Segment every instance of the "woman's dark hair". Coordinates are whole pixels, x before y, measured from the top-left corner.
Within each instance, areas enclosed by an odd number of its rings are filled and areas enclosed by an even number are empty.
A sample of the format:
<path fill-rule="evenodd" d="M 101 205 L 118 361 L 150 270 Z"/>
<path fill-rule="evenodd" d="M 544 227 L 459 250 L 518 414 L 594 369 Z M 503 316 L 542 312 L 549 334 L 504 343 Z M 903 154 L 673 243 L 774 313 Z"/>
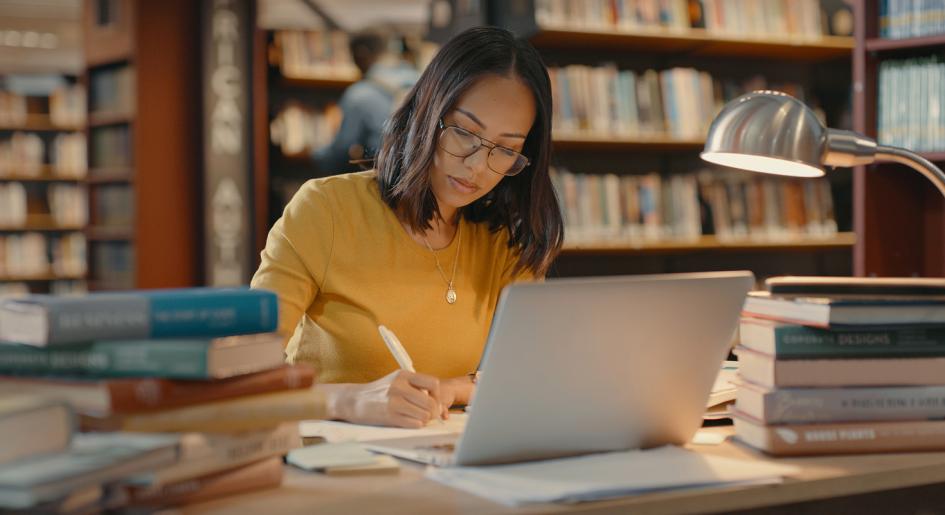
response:
<path fill-rule="evenodd" d="M 528 269 L 537 275 L 543 275 L 561 247 L 563 236 L 561 213 L 549 175 L 552 115 L 552 100 L 549 76 L 539 54 L 528 42 L 516 38 L 506 30 L 489 27 L 477 27 L 462 32 L 446 43 L 435 56 L 386 126 L 382 144 L 375 161 L 381 196 L 403 222 L 416 231 L 429 230 L 434 215 L 438 215 L 436 201 L 432 193 L 429 172 L 437 148 L 438 120 L 450 111 L 463 93 L 484 75 L 515 76 L 532 91 L 536 106 L 536 117 L 521 152 L 532 162 L 518 175 L 503 178 L 491 192 L 461 210 L 461 215 L 471 222 L 487 222 L 492 232 L 507 228 L 510 235 L 508 245 L 520 254 L 515 273 Z"/>

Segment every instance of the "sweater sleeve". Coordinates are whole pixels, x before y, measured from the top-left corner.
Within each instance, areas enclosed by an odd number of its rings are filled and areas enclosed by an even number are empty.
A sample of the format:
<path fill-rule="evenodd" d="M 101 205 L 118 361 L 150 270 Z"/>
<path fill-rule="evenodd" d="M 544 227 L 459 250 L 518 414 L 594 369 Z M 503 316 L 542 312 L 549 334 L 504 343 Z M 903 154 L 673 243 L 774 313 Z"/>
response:
<path fill-rule="evenodd" d="M 251 282 L 251 287 L 270 290 L 277 294 L 279 301 L 279 333 L 287 339 L 292 335 L 302 316 L 308 309 L 318 294 L 325 280 L 332 253 L 334 236 L 332 212 L 325 196 L 314 181 L 304 184 L 286 206 L 282 216 L 269 232 L 265 248 L 261 253 L 261 263 Z"/>

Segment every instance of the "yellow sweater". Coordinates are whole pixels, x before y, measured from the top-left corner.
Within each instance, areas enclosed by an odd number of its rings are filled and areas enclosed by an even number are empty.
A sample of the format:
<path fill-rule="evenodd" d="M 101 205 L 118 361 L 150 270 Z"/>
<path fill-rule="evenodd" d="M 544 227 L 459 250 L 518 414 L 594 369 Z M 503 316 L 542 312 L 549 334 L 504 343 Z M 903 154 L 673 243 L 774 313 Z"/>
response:
<path fill-rule="evenodd" d="M 419 372 L 445 378 L 463 375 L 476 370 L 501 289 L 512 281 L 532 278 L 530 274 L 511 276 L 518 255 L 507 246 L 507 230 L 491 233 L 486 225 L 462 221 L 462 243 L 454 284 L 458 299 L 452 306 L 445 301 L 447 285 L 437 270 L 433 254 L 409 236 L 391 209 L 381 200 L 375 172 L 369 171 L 307 181 L 293 198 L 269 234 L 260 267 L 252 280 L 252 287 L 270 289 L 279 295 L 281 334 L 291 337 L 286 348 L 289 363 L 306 362 L 318 367 L 320 382 L 370 382 L 398 368 L 377 330 L 378 323 L 387 326 L 399 337 Z M 440 263 L 447 276 L 451 273 L 459 238 L 455 238 L 447 248 L 437 251 Z M 314 323 L 299 325 L 304 312 Z"/>

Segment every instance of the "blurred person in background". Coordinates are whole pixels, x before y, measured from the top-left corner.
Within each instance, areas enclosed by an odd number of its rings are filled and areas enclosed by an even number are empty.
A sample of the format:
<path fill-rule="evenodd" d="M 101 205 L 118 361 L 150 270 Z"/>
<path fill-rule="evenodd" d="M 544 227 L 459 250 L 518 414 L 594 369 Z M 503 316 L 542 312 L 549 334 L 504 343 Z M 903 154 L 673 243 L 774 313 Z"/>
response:
<path fill-rule="evenodd" d="M 338 132 L 330 144 L 313 152 L 313 159 L 321 176 L 360 169 L 354 162 L 372 158 L 380 146 L 384 125 L 420 76 L 414 66 L 402 58 L 400 53 L 391 50 L 391 46 L 397 44 L 397 40 L 375 30 L 370 30 L 353 35 L 350 40 L 350 51 L 355 64 L 361 72 L 363 78 L 345 90 L 339 102 L 342 118 Z"/>

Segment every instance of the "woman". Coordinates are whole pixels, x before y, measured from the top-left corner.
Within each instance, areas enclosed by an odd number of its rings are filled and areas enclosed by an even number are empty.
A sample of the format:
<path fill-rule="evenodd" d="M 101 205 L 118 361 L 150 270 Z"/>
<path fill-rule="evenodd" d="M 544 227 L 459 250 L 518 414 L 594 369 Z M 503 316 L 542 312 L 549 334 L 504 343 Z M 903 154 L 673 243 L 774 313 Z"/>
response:
<path fill-rule="evenodd" d="M 563 234 L 561 216 L 548 173 L 551 133 L 551 94 L 548 74 L 535 48 L 498 28 L 473 28 L 456 36 L 439 51 L 388 124 L 374 170 L 309 181 L 298 191 L 270 232 L 252 287 L 274 290 L 280 298 L 280 331 L 288 337 L 287 361 L 313 363 L 321 373 L 317 388 L 327 394 L 329 417 L 361 423 L 416 427 L 447 414 L 450 404 L 469 402 L 475 385 L 470 373 L 476 369 L 501 289 L 509 283 L 542 277 L 561 246 Z M 381 323 L 398 335 L 418 373 L 400 370 L 377 331 Z"/>

